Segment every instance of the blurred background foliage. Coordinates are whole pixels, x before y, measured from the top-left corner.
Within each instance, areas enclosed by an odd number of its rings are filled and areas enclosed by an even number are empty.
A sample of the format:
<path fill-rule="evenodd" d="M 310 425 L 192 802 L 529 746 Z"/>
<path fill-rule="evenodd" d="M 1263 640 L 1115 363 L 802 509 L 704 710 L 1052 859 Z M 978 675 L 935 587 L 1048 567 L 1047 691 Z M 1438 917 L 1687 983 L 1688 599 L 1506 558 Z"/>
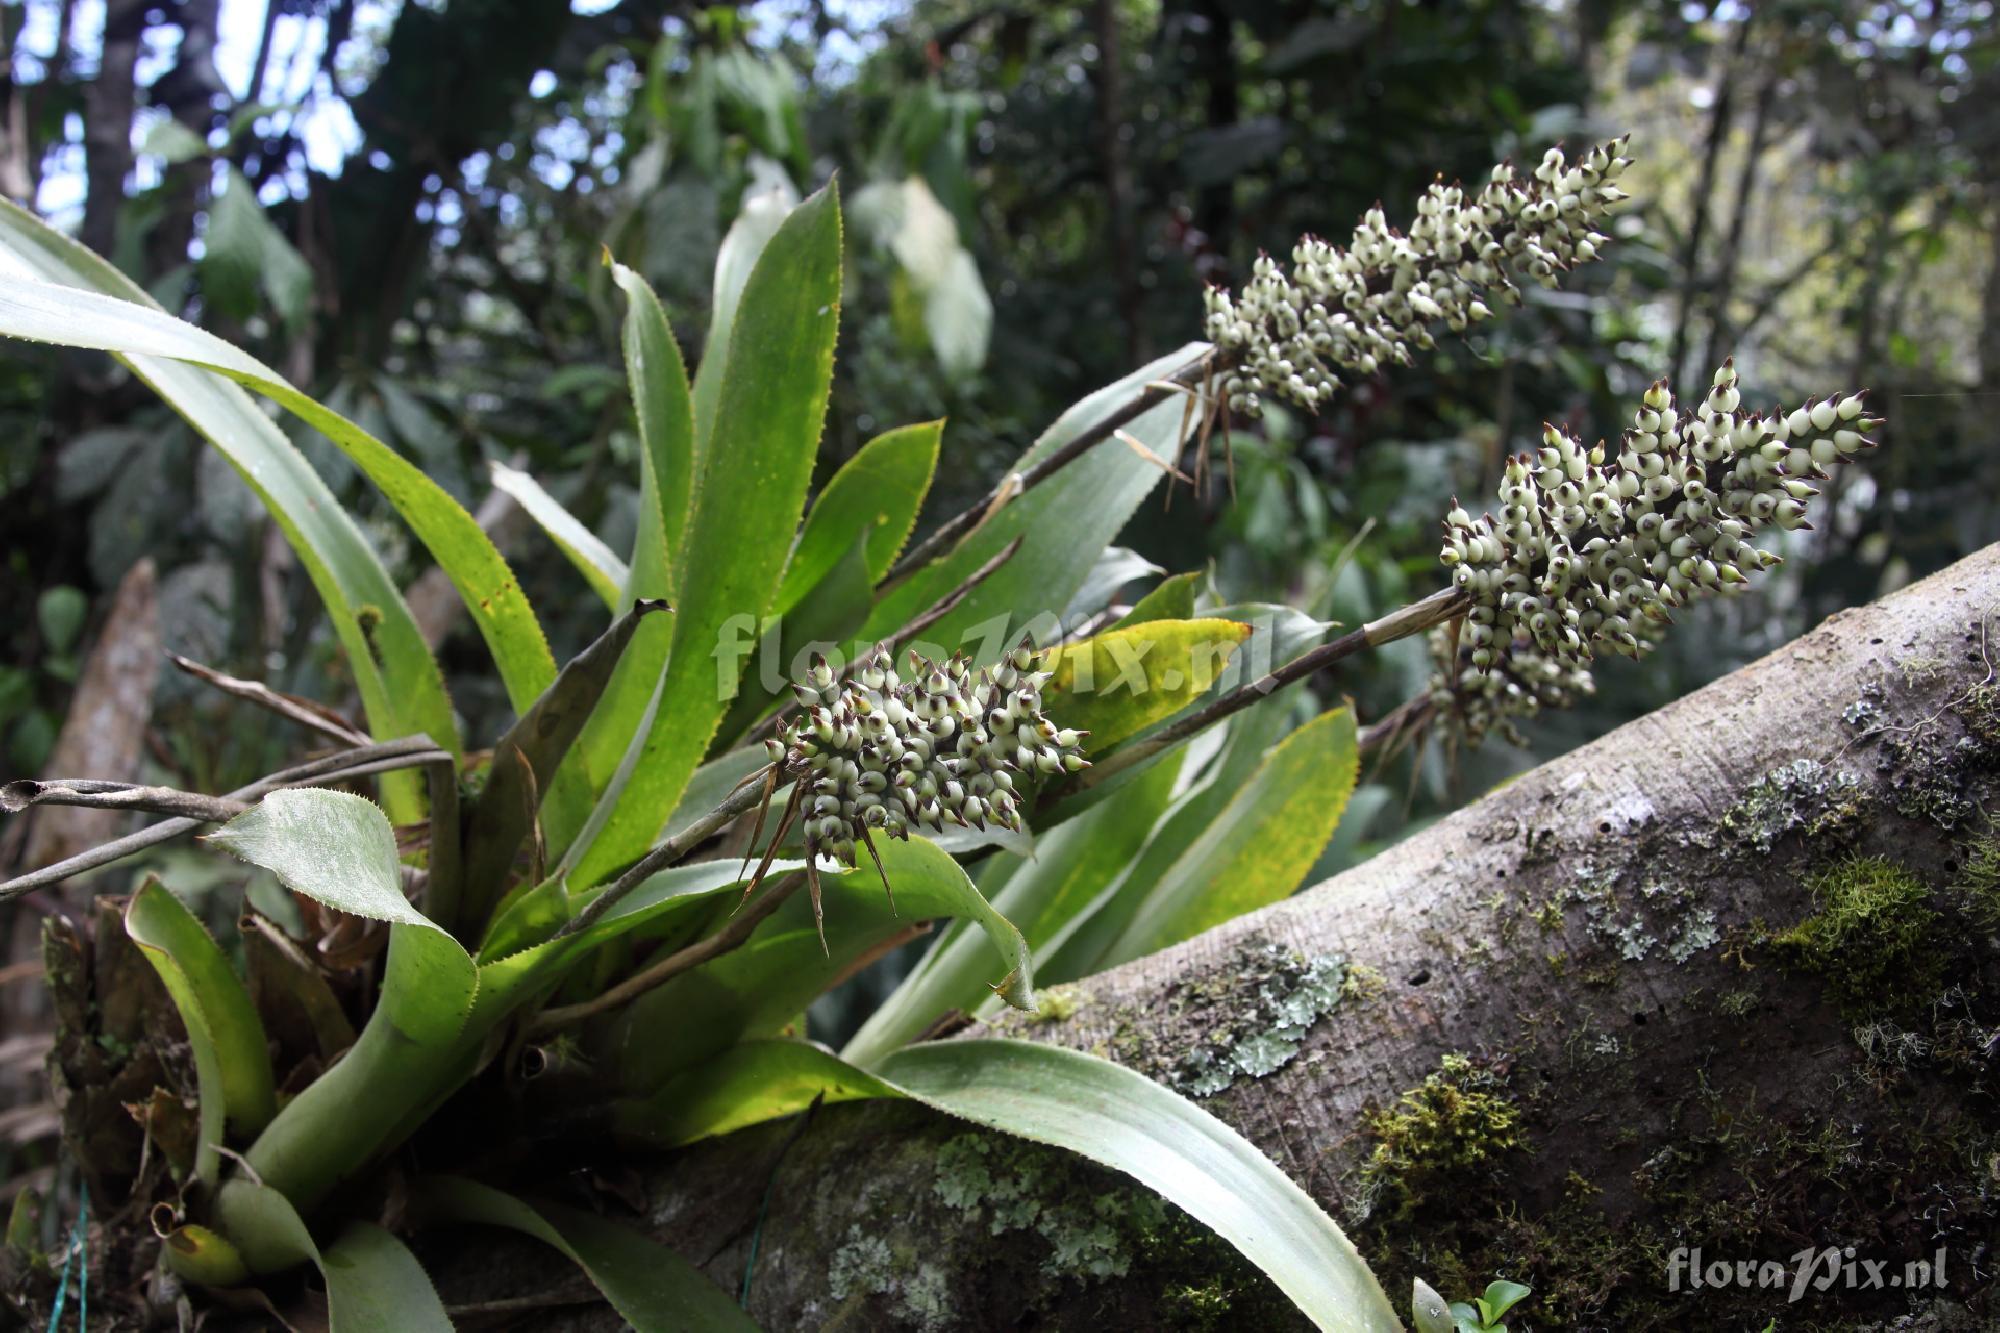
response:
<path fill-rule="evenodd" d="M 1223 601 L 1281 600 L 1352 625 L 1440 586 L 1436 526 L 1452 495 L 1484 503 L 1503 459 L 1555 419 L 1614 440 L 1640 390 L 1665 375 L 1690 396 L 1733 353 L 1753 405 L 1865 384 L 1890 422 L 1877 467 L 1841 474 L 1829 520 L 1788 544 L 1786 573 L 1758 597 L 1705 606 L 1645 664 L 1608 663 L 1589 705 L 1528 727 L 1532 753 L 1494 743 L 1475 755 L 1415 749 L 1372 771 L 1320 866 L 1332 871 L 1533 764 L 1737 666 L 1816 623 L 2000 537 L 2000 143 L 1991 2 L 1665 5 L 1582 0 L 1432 4 L 1327 0 L 1102 0 L 1070 6 L 939 0 L 776 0 L 731 7 L 630 0 L 9 0 L 0 11 L 0 188 L 113 258 L 171 309 L 235 340 L 418 461 L 495 530 L 566 655 L 593 623 L 567 564 L 491 487 L 489 464 L 525 466 L 616 548 L 627 544 L 636 470 L 606 249 L 655 284 L 690 355 L 702 345 L 718 252 L 733 221 L 839 175 L 848 204 L 848 301 L 821 478 L 882 428 L 943 416 L 950 420 L 926 524 L 976 501 L 1021 446 L 1081 394 L 1200 334 L 1202 284 L 1238 282 L 1260 249 L 1284 256 L 1301 231 L 1339 236 L 1378 198 L 1399 221 L 1434 175 L 1474 179 L 1498 158 L 1631 132 L 1636 165 L 1610 259 L 1408 369 L 1354 384 L 1320 420 L 1281 414 L 1231 434 L 1206 491 L 1153 503 L 1122 540 L 1164 571 L 1208 569 Z M 350 690 L 305 578 L 233 472 L 103 357 L 14 351 L 0 366 L 0 762 L 9 776 L 43 770 L 73 705 L 80 656 L 111 627 L 112 594 L 143 553 L 158 561 L 158 631 L 166 649 L 344 707 Z M 232 724 L 228 703 L 162 673 L 137 763 L 154 780 L 215 791 L 278 766 L 296 738 Z M 338 451 L 306 439 L 310 456 L 377 538 L 451 667 L 480 661 L 449 594 Z M 1413 640 L 1315 685 L 1374 720 L 1427 686 L 1428 651 Z M 454 691 L 476 734 L 493 734 L 506 703 L 469 669 Z"/>

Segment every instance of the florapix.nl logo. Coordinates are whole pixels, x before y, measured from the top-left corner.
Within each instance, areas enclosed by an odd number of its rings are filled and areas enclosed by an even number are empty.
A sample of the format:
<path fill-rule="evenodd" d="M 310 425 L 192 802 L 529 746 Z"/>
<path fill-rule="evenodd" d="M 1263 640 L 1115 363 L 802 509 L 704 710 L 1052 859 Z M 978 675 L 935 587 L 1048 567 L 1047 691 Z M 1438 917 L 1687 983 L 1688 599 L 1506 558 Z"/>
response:
<path fill-rule="evenodd" d="M 1669 1257 L 1665 1284 L 1670 1293 L 1694 1293 L 1706 1290 L 1784 1289 L 1788 1302 L 1799 1302 L 1811 1294 L 1892 1290 L 1942 1290 L 1946 1284 L 1947 1253 L 1942 1246 L 1930 1257 L 1897 1262 L 1862 1257 L 1854 1246 L 1801 1249 L 1786 1260 L 1706 1259 L 1701 1248 L 1676 1248 Z"/>
<path fill-rule="evenodd" d="M 1032 617 L 998 615 L 956 630 L 951 643 L 936 642 L 921 631 L 901 630 L 883 640 L 928 661 L 941 661 L 958 651 L 974 662 L 990 662 L 1017 644 L 1027 644 L 1048 656 L 1042 669 L 1060 669 L 1063 687 L 1078 694 L 1145 694 L 1156 689 L 1202 693 L 1226 676 L 1232 681 L 1261 681 L 1280 664 L 1281 636 L 1274 632 L 1211 635 L 1193 643 L 1155 625 L 1102 634 L 1099 617 L 1064 617 L 1045 611 Z M 853 651 L 870 652 L 871 644 L 790 632 L 784 618 L 740 614 L 723 621 L 712 650 L 719 698 L 733 701 L 750 681 L 767 697 L 777 697 L 805 676 L 815 661 L 825 662 L 836 678 L 846 674 Z M 1166 654 L 1174 664 L 1161 668 L 1157 661 Z"/>

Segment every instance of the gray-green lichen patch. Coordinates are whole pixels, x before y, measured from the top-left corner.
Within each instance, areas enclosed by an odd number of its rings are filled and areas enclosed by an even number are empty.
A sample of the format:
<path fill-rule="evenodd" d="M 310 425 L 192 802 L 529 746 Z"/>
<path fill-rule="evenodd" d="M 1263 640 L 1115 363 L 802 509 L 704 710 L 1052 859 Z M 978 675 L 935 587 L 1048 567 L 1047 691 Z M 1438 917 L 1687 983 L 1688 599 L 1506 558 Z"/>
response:
<path fill-rule="evenodd" d="M 1089 1193 L 1068 1188 L 1062 1173 L 1050 1170 L 1048 1151 L 971 1132 L 945 1143 L 938 1152 L 934 1190 L 940 1201 L 962 1214 L 967 1224 L 995 1237 L 1022 1230 L 1035 1231 L 1050 1248 L 1041 1270 L 1049 1278 L 1105 1279 L 1123 1277 L 1130 1271 L 1138 1235 L 1162 1225 L 1166 1210 L 1150 1193 L 1125 1196 Z"/>
<path fill-rule="evenodd" d="M 1284 1330 L 1302 1325 L 1277 1288 L 1228 1243 L 1137 1182 L 1060 1149 L 999 1135 L 906 1106 L 861 1118 L 859 1108 L 829 1107 L 823 1116 L 869 1126 L 867 1135 L 806 1134 L 793 1149 L 763 1239 L 756 1292 L 765 1326 L 940 1333 L 1020 1327 L 1067 1328 L 1089 1324 L 1182 1331 L 1250 1327 Z"/>
<path fill-rule="evenodd" d="M 1339 1006 L 1346 970 L 1344 959 L 1330 955 L 1307 957 L 1266 945 L 1239 974 L 1230 994 L 1204 995 L 1211 1026 L 1202 1041 L 1188 1049 L 1166 1073 L 1166 1081 L 1188 1095 L 1205 1098 L 1228 1089 L 1240 1078 L 1261 1078 L 1282 1069 L 1296 1056 L 1313 1024 Z"/>
<path fill-rule="evenodd" d="M 1716 999 L 1716 1009 L 1727 1016 L 1740 1018 L 1753 1011 L 1761 1000 L 1761 989 L 1753 985 L 1730 990 L 1723 993 Z"/>
<path fill-rule="evenodd" d="M 1697 954 L 1717 944 L 1720 937 L 1715 910 L 1703 908 L 1692 911 L 1682 920 L 1679 931 L 1667 944 L 1668 955 L 1677 964 L 1685 963 Z"/>
<path fill-rule="evenodd" d="M 1575 886 L 1564 890 L 1566 898 L 1582 905 L 1583 926 L 1592 938 L 1616 950 L 1619 959 L 1642 962 L 1659 950 L 1678 965 L 1720 942 L 1721 935 L 1716 911 L 1703 905 L 1696 886 L 1649 873 L 1632 892 L 1621 894 L 1617 874 L 1600 874 L 1595 862 L 1585 857 L 1574 869 Z"/>
<path fill-rule="evenodd" d="M 1979 808 L 1968 792 L 1968 775 L 1984 757 L 1985 745 L 1973 735 L 1964 735 L 1948 745 L 1918 733 L 1888 735 L 1885 742 L 1885 764 L 1898 813 L 1910 818 L 1927 820 L 1947 831 L 1955 830 L 1972 820 Z"/>
<path fill-rule="evenodd" d="M 846 1241 L 833 1253 L 829 1267 L 829 1289 L 836 1301 L 844 1301 L 856 1293 L 880 1294 L 892 1290 L 896 1281 L 893 1254 L 887 1242 L 879 1237 L 865 1234 L 859 1225 L 849 1227 Z"/>
<path fill-rule="evenodd" d="M 2000 753 L 2000 689 L 1983 681 L 1939 709 L 1901 726 L 1877 722 L 1862 732 L 1860 739 L 1880 740 L 1879 762 L 1885 788 L 1897 812 L 1908 818 L 1927 821 L 1951 832 L 1972 824 L 1982 808 L 1969 789 L 1992 771 Z"/>
<path fill-rule="evenodd" d="M 1796 832 L 1812 838 L 1853 827 L 1859 812 L 1860 791 L 1858 778 L 1851 772 L 1833 768 L 1815 759 L 1801 759 L 1774 768 L 1750 786 L 1739 801 L 1719 820 L 1719 827 L 1745 849 L 1767 855 L 1782 837 Z"/>
<path fill-rule="evenodd" d="M 832 1253 L 828 1265 L 828 1291 L 838 1304 L 868 1296 L 883 1296 L 899 1322 L 908 1327 L 931 1330 L 953 1327 L 955 1320 L 949 1281 L 943 1268 L 926 1262 L 900 1263 L 895 1250 L 880 1236 L 869 1234 L 859 1224 L 849 1227 L 845 1241 Z"/>

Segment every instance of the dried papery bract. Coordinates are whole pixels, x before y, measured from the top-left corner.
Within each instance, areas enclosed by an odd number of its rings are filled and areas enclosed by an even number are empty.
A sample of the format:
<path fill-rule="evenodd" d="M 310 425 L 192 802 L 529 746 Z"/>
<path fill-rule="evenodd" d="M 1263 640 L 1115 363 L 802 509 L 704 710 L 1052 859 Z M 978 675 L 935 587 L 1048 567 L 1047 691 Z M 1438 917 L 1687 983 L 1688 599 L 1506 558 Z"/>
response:
<path fill-rule="evenodd" d="M 1341 370 L 1368 376 L 1384 365 L 1410 363 L 1412 350 L 1433 347 L 1433 323 L 1460 332 L 1491 314 L 1491 302 L 1518 303 L 1517 276 L 1553 288 L 1565 270 L 1598 257 L 1608 240 L 1594 225 L 1626 194 L 1612 184 L 1629 164 L 1622 139 L 1593 148 L 1573 163 L 1555 146 L 1525 180 L 1507 162 L 1494 167 L 1487 185 L 1473 195 L 1459 185 L 1433 184 L 1417 204 L 1418 216 L 1407 235 L 1390 226 L 1380 205 L 1368 211 L 1345 249 L 1308 235 L 1298 242 L 1289 274 L 1267 256 L 1258 257 L 1251 280 L 1239 294 L 1212 288 L 1208 293 L 1207 334 L 1235 366 L 1223 384 L 1229 410 L 1239 417 L 1255 418 L 1265 393 L 1274 393 L 1311 412 L 1324 406 L 1339 389 Z"/>
<path fill-rule="evenodd" d="M 1588 667 L 1598 650 L 1636 657 L 1648 649 L 1672 610 L 1706 594 L 1735 595 L 1747 590 L 1755 575 L 1780 563 L 1777 553 L 1754 544 L 1771 529 L 1809 528 L 1807 507 L 1827 469 L 1876 446 L 1870 435 L 1882 422 L 1865 414 L 1860 393 L 1833 396 L 1765 416 L 1741 411 L 1734 363 L 1724 363 L 1697 409 L 1681 412 L 1663 381 L 1648 388 L 1615 459 L 1553 425 L 1545 428 L 1543 448 L 1508 459 L 1500 492 L 1502 513 L 1475 518 L 1457 506 L 1447 515 L 1441 559 L 1471 601 L 1451 681 L 1434 683 L 1434 701 L 1457 713 L 1466 738 L 1474 741 L 1501 717 L 1560 702 L 1588 686 Z"/>

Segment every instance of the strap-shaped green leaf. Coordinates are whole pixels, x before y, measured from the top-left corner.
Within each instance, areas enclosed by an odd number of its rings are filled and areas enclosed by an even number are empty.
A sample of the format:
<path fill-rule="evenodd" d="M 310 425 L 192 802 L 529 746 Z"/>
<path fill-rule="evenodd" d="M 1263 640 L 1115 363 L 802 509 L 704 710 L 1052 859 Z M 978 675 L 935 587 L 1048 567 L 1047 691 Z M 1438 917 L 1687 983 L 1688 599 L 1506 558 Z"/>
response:
<path fill-rule="evenodd" d="M 749 874 L 740 861 L 727 858 L 670 867 L 648 878 L 587 929 L 563 940 L 562 951 L 567 958 L 618 938 L 701 899 L 739 886 Z M 480 954 L 481 963 L 491 963 L 546 939 L 587 899 L 587 895 L 572 901 L 558 877 L 552 877 L 516 899 L 494 923 Z M 803 868 L 803 861 L 774 860 L 768 870 L 772 876 Z"/>
<path fill-rule="evenodd" d="M 1011 645 L 1036 617 L 1053 617 L 1067 607 L 1092 570 L 1097 557 L 1164 475 L 1154 463 L 1115 440 L 1094 448 L 1033 489 L 1006 504 L 951 552 L 914 573 L 881 597 L 862 637 L 873 640 L 891 633 L 946 597 L 1017 537 L 1024 539 L 1018 552 L 920 637 L 947 650 L 978 646 L 989 660 Z M 1148 384 L 1173 375 L 1203 351 L 1203 344 L 1191 344 L 1080 400 L 1055 422 L 1015 466 L 1024 468 L 1095 426 L 1144 392 Z M 1124 427 L 1156 455 L 1170 458 L 1178 455 L 1185 403 L 1174 395 Z M 988 636 L 977 646 L 966 642 L 970 629 L 1005 616 L 1007 636 Z"/>
<path fill-rule="evenodd" d="M 669 839 L 711 811 L 767 763 L 763 747 L 745 747 L 717 755 L 694 772 L 659 837 Z M 610 817 L 633 767 L 638 767 L 639 747 L 634 747 L 608 783 L 585 828 L 562 857 L 549 879 L 567 879 L 573 874 L 604 819 Z M 489 940 L 481 955 L 488 958 L 499 957 Z M 590 717 L 593 724 L 604 712 L 602 705 Z M 513 903 L 502 903 L 502 909 L 510 909 Z M 516 889 L 516 893 L 526 893 L 526 889 Z"/>
<path fill-rule="evenodd" d="M 1133 582 L 1164 572 L 1163 568 L 1130 548 L 1112 545 L 1099 552 L 1082 584 L 1062 612 L 1065 624 L 1080 623 L 1105 611 L 1118 591 Z"/>
<path fill-rule="evenodd" d="M 427 935 L 457 945 L 431 928 L 397 925 L 391 928 L 388 973 L 378 1007 L 347 1054 L 285 1105 L 244 1155 L 256 1176 L 307 1210 L 401 1142 L 479 1067 L 480 1044 L 503 1013 L 496 1005 L 483 1022 L 468 1022 L 479 974 L 459 971 L 441 951 L 426 952 L 412 945 Z M 532 982 L 529 968 L 519 966 L 515 980 Z M 422 1010 L 435 1011 L 426 1022 Z"/>
<path fill-rule="evenodd" d="M 587 1212 L 547 1202 L 530 1203 L 470 1179 L 437 1175 L 418 1181 L 412 1191 L 412 1206 L 425 1220 L 475 1223 L 512 1229 L 551 1245 L 582 1268 L 623 1319 L 639 1333 L 682 1333 L 693 1330 L 755 1330 L 757 1326 L 722 1289 L 681 1256 L 625 1226 Z"/>
<path fill-rule="evenodd" d="M 1293 893 L 1319 855 L 1353 791 L 1358 773 L 1359 754 L 1352 710 L 1344 708 L 1327 713 L 1293 732 L 1263 762 L 1248 782 L 1147 895 L 1132 923 L 1099 963 L 1112 966 L 1165 947 Z"/>
<path fill-rule="evenodd" d="M 559 977 L 574 955 L 556 944 L 537 945 L 479 967 L 469 1009 L 461 1003 L 457 978 L 447 973 L 426 989 L 421 975 L 397 966 L 395 952 L 418 928 L 393 927 L 389 976 L 381 1004 L 352 1048 L 284 1108 L 244 1155 L 248 1169 L 303 1208 L 310 1208 L 412 1134 L 481 1067 L 486 1044 L 498 1026 Z M 417 1040 L 386 1015 L 389 1009 L 430 999 L 447 1014 L 461 1014 L 456 1034 L 445 1040 Z"/>
<path fill-rule="evenodd" d="M 745 195 L 738 214 L 718 249 L 713 278 L 709 325 L 692 387 L 696 491 L 706 474 L 706 456 L 714 431 L 716 411 L 733 348 L 733 329 L 747 286 L 765 250 L 797 206 L 797 194 L 789 186 Z"/>
<path fill-rule="evenodd" d="M 869 441 L 839 469 L 816 498 L 786 568 L 770 614 L 780 616 L 792 611 L 853 548 L 858 538 L 864 540 L 864 559 L 869 586 L 879 582 L 891 567 L 908 539 L 931 484 L 940 452 L 942 420 L 891 430 Z"/>
<path fill-rule="evenodd" d="M 1176 752 L 1183 753 L 1182 783 L 1167 811 L 1155 824 L 1152 836 L 1126 870 L 1107 885 L 1093 902 L 1059 926 L 1038 955 L 1046 983 L 1073 981 L 1103 969 L 1108 951 L 1132 923 L 1150 892 L 1248 782 L 1260 763 L 1293 726 L 1298 701 L 1281 694 L 1255 704 Z M 1123 791 L 1121 785 L 1106 801 Z"/>
<path fill-rule="evenodd" d="M 893 911 L 876 868 L 863 852 L 861 869 L 839 876 L 823 875 L 825 949 L 806 893 L 796 893 L 739 948 L 640 997 L 620 1017 L 610 1033 L 622 1085 L 638 1091 L 653 1088 L 670 1075 L 720 1052 L 739 1038 L 775 1034 L 857 961 L 921 920 L 962 918 L 981 929 L 989 946 L 984 981 L 1009 1004 L 1032 1011 L 1036 1004 L 1031 956 L 1022 934 L 987 902 L 950 855 L 926 839 L 875 840 L 894 899 Z M 678 1016 L 700 1013 L 699 1024 Z"/>
<path fill-rule="evenodd" d="M 365 1330 L 395 1329 L 402 1333 L 444 1333 L 454 1327 L 430 1280 L 408 1248 L 387 1231 L 371 1222 L 355 1221 L 321 1254 L 320 1267 L 327 1285 L 330 1333 L 361 1333 Z"/>
<path fill-rule="evenodd" d="M 233 1179 L 223 1186 L 215 1203 L 218 1217 L 252 1272 L 267 1274 L 310 1262 L 318 1268 L 326 1284 L 329 1333 L 375 1333 L 390 1329 L 412 1333 L 451 1333 L 452 1324 L 430 1280 L 408 1248 L 382 1227 L 363 1221 L 351 1222 L 334 1243 L 322 1250 L 312 1238 L 292 1201 L 276 1189 L 245 1179 Z"/>
<path fill-rule="evenodd" d="M 981 887 L 990 889 L 992 906 L 1018 927 L 1035 952 L 1038 966 L 1071 918 L 1090 909 L 1105 888 L 1129 868 L 1172 798 L 1183 754 L 1176 751 L 1101 804 L 1039 837 L 1032 858 L 1001 852 L 981 874 Z M 848 1060 L 868 1065 L 917 1037 L 941 1016 L 956 1008 L 972 1014 L 991 998 L 986 972 L 990 965 L 990 948 L 967 923 L 955 923 L 945 929 L 936 946 L 869 1017 L 841 1053 Z"/>
<path fill-rule="evenodd" d="M 693 503 L 700 479 L 691 394 L 685 364 L 656 295 L 637 273 L 613 262 L 610 272 L 628 300 L 621 339 L 641 442 L 639 513 L 631 566 L 622 588 L 621 607 L 637 597 L 676 600 L 683 573 Z M 597 779 L 599 808 L 590 816 L 600 830 L 622 799 L 626 784 L 616 776 L 636 737 L 650 735 L 656 697 L 674 638 L 674 622 L 661 619 L 640 625 L 587 724 L 580 743 L 585 767 Z M 581 828 L 549 829 L 552 855 L 568 855 Z"/>
<path fill-rule="evenodd" d="M 125 931 L 160 976 L 186 1028 L 196 1068 L 199 1104 L 199 1137 L 196 1160 L 196 1177 L 212 1188 L 216 1178 L 225 1123 L 248 1135 L 260 1131 L 276 1112 L 272 1070 L 262 1024 L 244 986 L 206 929 L 168 889 L 150 877 L 127 904 Z"/>
<path fill-rule="evenodd" d="M 456 752 L 457 730 L 439 669 L 403 598 L 367 540 L 299 450 L 238 386 L 183 361 L 150 355 L 118 357 L 228 459 L 273 516 L 312 579 L 346 653 L 375 738 L 385 741 L 419 733 Z M 0 256 L 42 280 L 148 304 L 152 299 L 115 268 L 9 201 L 0 200 Z M 412 774 L 394 773 L 383 778 L 384 799 L 398 820 L 415 820 L 422 811 L 420 787 Z"/>
<path fill-rule="evenodd" d="M 770 618 L 718 732 L 725 744 L 749 730 L 776 702 L 792 700 L 789 683 L 806 675 L 811 651 L 842 651 L 866 619 L 873 602 L 873 588 L 866 562 L 866 535 L 857 533 L 846 555 L 832 565 L 791 612 Z"/>
<path fill-rule="evenodd" d="M 711 1059 L 672 1078 L 651 1094 L 617 1099 L 612 1106 L 613 1132 L 628 1143 L 667 1150 L 794 1113 L 821 1099 L 825 1104 L 899 1096 L 900 1092 L 849 1058 L 837 1056 L 814 1043 L 785 1039 L 744 1040 Z"/>
<path fill-rule="evenodd" d="M 608 607 L 617 611 L 630 574 L 625 562 L 528 474 L 496 461 L 489 464 L 493 486 L 513 499 L 534 520 Z"/>
<path fill-rule="evenodd" d="M 482 633 L 517 710 L 528 707 L 553 678 L 556 668 L 535 616 L 506 562 L 474 519 L 423 472 L 366 431 L 295 388 L 247 353 L 166 313 L 111 296 L 19 278 L 0 278 L 0 333 L 33 341 L 108 351 L 122 355 L 169 358 L 214 371 L 265 395 L 331 439 L 381 489 L 453 582 Z"/>
<path fill-rule="evenodd" d="M 1117 629 L 1160 620 L 1193 618 L 1197 585 L 1202 576 L 1202 571 L 1191 571 L 1167 577 L 1137 602 L 1130 611 L 1111 627 Z"/>
<path fill-rule="evenodd" d="M 936 1041 L 902 1049 L 865 1070 L 806 1042 L 748 1042 L 691 1071 L 654 1097 L 621 1101 L 613 1113 L 619 1134 L 638 1143 L 672 1146 L 800 1110 L 813 1102 L 899 1095 L 1002 1132 L 1064 1149 L 1126 1174 L 1173 1202 L 1235 1246 L 1321 1328 L 1346 1333 L 1401 1333 L 1401 1322 L 1363 1260 L 1333 1220 L 1253 1144 L 1191 1101 L 1121 1066 L 1065 1048 L 1010 1040 Z"/>
<path fill-rule="evenodd" d="M 1110 630 L 1043 655 L 1042 668 L 1053 673 L 1048 685 L 1048 713 L 1059 725 L 1088 731 L 1087 751 L 1095 754 L 1174 714 L 1211 688 L 1236 649 L 1253 632 L 1250 624 L 1222 619 L 1154 620 Z"/>
<path fill-rule="evenodd" d="M 638 601 L 605 632 L 565 666 L 548 689 L 493 748 L 487 781 L 466 817 L 464 877 L 464 923 L 444 923 L 474 937 L 500 893 L 518 852 L 538 817 L 540 799 L 600 702 L 609 682 L 648 617 L 667 609 L 663 601 Z"/>
<path fill-rule="evenodd" d="M 659 299 L 641 275 L 620 263 L 610 262 L 611 277 L 628 298 L 621 340 L 642 448 L 640 519 L 633 550 L 630 576 L 624 598 L 674 597 L 681 574 L 688 526 L 692 516 L 697 477 L 691 392 L 685 364 Z"/>
<path fill-rule="evenodd" d="M 1191 706 L 1219 697 L 1257 680 L 1318 644 L 1332 626 L 1292 607 L 1266 603 L 1247 603 L 1219 608 L 1208 613 L 1211 617 L 1242 622 L 1252 626 L 1251 636 L 1229 657 L 1205 698 L 1192 701 Z M 1099 782 L 1058 802 L 1053 808 L 1038 811 L 1038 824 L 1049 829 L 1083 812 L 1133 779 L 1143 767 L 1157 761 L 1157 756 L 1114 774 L 1108 782 Z M 1275 705 L 1259 704 L 1251 710 L 1273 718 L 1289 714 L 1295 704 L 1282 692 Z M 1283 727 L 1267 738 L 1274 744 Z M 1163 717 L 1156 725 L 1165 726 L 1173 719 Z M 1136 739 L 1143 742 L 1144 732 Z"/>
<path fill-rule="evenodd" d="M 746 285 L 730 337 L 729 365 L 722 382 L 687 547 L 687 578 L 677 608 L 671 662 L 649 733 L 634 740 L 644 748 L 617 804 L 580 864 L 579 883 L 590 884 L 643 853 L 673 808 L 721 722 L 743 653 L 755 644 L 758 621 L 776 589 L 801 512 L 826 408 L 838 321 L 841 274 L 841 234 L 838 200 L 830 186 L 793 210 L 766 247 Z"/>
<path fill-rule="evenodd" d="M 1365 1262 L 1331 1218 L 1253 1144 L 1191 1101 L 1121 1066 L 1064 1048 L 1004 1039 L 924 1043 L 898 1051 L 874 1071 L 918 1101 L 1008 1134 L 1066 1149 L 1130 1176 L 1170 1200 L 1236 1247 L 1322 1329 L 1351 1333 L 1401 1333 L 1401 1323 Z"/>

